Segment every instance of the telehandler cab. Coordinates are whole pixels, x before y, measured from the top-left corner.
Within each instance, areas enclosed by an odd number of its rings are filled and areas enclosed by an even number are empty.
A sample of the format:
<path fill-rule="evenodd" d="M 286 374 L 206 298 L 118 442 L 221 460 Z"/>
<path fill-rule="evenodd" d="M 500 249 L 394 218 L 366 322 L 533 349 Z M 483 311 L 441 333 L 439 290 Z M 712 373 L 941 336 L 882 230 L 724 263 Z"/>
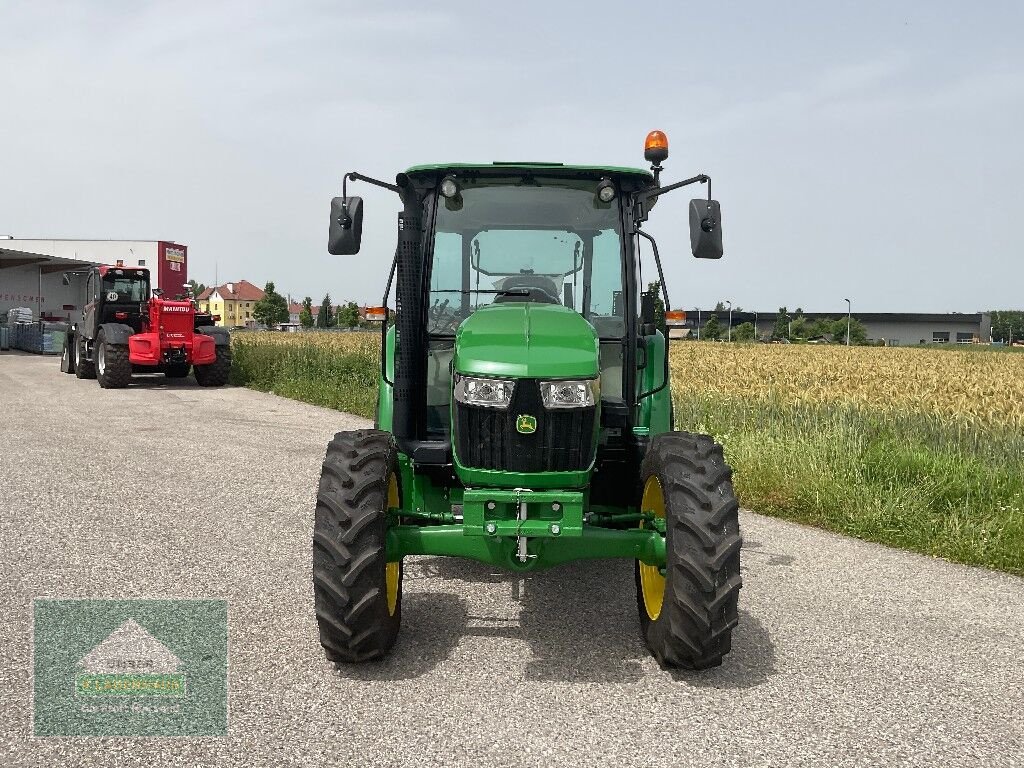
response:
<path fill-rule="evenodd" d="M 356 254 L 361 242 L 363 200 L 347 196 L 347 182 L 362 181 L 394 191 L 401 201 L 397 248 L 379 318 L 384 320 L 376 428 L 338 433 L 328 445 L 319 483 L 312 544 L 312 574 L 320 641 L 330 662 L 360 662 L 383 657 L 395 642 L 401 619 L 403 558 L 409 555 L 462 556 L 520 573 L 579 559 L 626 558 L 634 560 L 640 628 L 648 647 L 661 665 L 698 669 L 716 666 L 729 651 L 741 584 L 738 506 L 721 447 L 708 436 L 674 431 L 667 340 L 656 324 L 654 299 L 640 284 L 640 237 L 648 241 L 665 290 L 657 244 L 641 227 L 658 197 L 674 189 L 696 183 L 708 184 L 708 198 L 689 201 L 691 248 L 697 259 L 723 256 L 719 204 L 710 198 L 710 179 L 704 174 L 661 187 L 661 163 L 669 156 L 666 136 L 658 130 L 648 135 L 644 151 L 652 170 L 523 162 L 415 166 L 388 183 L 352 172 L 344 176 L 342 196 L 332 201 L 328 251 L 338 255 Z M 395 324 L 388 328 L 388 297 L 397 288 Z M 665 291 L 666 322 L 679 325 L 686 316 L 672 311 Z"/>

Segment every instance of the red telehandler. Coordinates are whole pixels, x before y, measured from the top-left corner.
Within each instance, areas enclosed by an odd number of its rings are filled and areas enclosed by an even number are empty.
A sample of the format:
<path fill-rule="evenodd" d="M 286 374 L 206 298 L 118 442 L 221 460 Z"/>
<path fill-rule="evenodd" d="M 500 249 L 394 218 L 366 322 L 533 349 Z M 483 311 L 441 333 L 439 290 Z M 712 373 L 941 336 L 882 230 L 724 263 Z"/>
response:
<path fill-rule="evenodd" d="M 123 388 L 129 384 L 132 374 L 162 372 L 169 378 L 184 378 L 192 368 L 200 386 L 222 386 L 228 382 L 231 361 L 230 338 L 227 330 L 212 325 L 213 318 L 208 314 L 199 313 L 193 300 L 186 296 L 173 300 L 163 298 L 161 290 L 154 289 L 150 298 L 150 272 L 144 268 L 99 265 L 84 271 L 64 274 L 69 285 L 72 275 L 85 276 L 85 303 L 81 320 L 70 326 L 61 359 L 61 370 L 81 378 L 96 378 L 103 388 Z"/>

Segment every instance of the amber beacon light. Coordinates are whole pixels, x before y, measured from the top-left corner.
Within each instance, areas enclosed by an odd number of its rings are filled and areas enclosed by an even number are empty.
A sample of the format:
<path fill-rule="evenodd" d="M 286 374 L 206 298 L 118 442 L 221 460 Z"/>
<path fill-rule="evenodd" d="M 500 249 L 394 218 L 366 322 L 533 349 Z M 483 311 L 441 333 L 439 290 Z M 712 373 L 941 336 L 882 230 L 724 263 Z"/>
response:
<path fill-rule="evenodd" d="M 669 157 L 668 142 L 666 134 L 659 130 L 649 132 L 646 138 L 644 148 L 644 156 L 646 160 L 657 165 Z"/>

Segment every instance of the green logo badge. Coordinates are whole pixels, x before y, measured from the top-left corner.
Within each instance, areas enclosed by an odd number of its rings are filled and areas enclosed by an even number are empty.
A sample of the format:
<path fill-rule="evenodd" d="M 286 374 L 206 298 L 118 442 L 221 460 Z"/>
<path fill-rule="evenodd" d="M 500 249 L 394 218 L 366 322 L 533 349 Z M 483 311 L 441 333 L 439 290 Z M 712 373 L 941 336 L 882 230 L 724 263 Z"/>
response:
<path fill-rule="evenodd" d="M 535 417 L 530 415 L 519 415 L 517 418 L 516 425 L 517 431 L 522 434 L 531 434 L 535 432 L 537 427 L 537 421 Z"/>
<path fill-rule="evenodd" d="M 222 600 L 114 600 L 38 599 L 34 601 L 34 732 L 36 736 L 215 736 L 227 733 L 227 603 Z"/>

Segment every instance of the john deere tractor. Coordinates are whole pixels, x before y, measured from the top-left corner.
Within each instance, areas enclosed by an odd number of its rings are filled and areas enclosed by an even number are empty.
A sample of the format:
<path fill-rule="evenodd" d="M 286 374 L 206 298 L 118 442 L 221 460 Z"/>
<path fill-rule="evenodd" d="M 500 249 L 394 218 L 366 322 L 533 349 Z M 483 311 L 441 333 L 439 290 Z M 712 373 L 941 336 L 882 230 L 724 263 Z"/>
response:
<path fill-rule="evenodd" d="M 344 175 L 342 196 L 332 201 L 328 251 L 339 256 L 359 253 L 364 201 L 347 195 L 347 183 L 361 181 L 393 191 L 400 200 L 396 253 L 378 317 L 383 320 L 376 428 L 338 433 L 328 445 L 319 483 L 313 537 L 313 582 L 320 641 L 330 662 L 351 663 L 382 658 L 394 644 L 401 621 L 404 557 L 418 555 L 466 557 L 521 574 L 580 559 L 623 558 L 634 560 L 640 631 L 661 665 L 700 669 L 721 664 L 737 622 L 741 540 L 731 474 L 719 445 L 709 436 L 674 431 L 667 342 L 655 315 L 655 297 L 642 290 L 640 244 L 646 240 L 664 292 L 658 245 L 641 227 L 659 197 L 690 184 L 707 184 L 708 196 L 689 201 L 690 240 L 694 257 L 716 259 L 723 255 L 719 204 L 710 198 L 710 178 L 703 174 L 663 186 L 660 177 L 669 142 L 656 130 L 644 145 L 651 170 L 522 162 L 415 166 L 388 183 L 353 172 Z M 686 320 L 662 294 L 668 324 Z M 393 286 L 397 295 L 393 326 L 387 305 Z"/>

